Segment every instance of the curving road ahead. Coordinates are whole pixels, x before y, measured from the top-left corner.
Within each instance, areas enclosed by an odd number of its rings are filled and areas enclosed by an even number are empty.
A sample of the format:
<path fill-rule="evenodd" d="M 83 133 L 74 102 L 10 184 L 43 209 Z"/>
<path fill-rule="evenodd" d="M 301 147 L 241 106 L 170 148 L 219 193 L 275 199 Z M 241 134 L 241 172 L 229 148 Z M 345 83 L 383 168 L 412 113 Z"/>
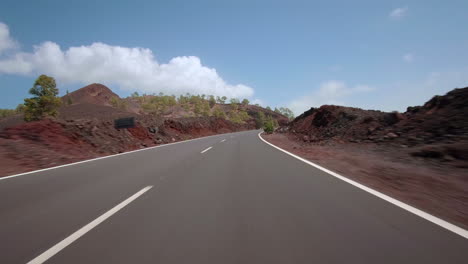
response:
<path fill-rule="evenodd" d="M 260 140 L 257 130 L 237 133 L 219 135 L 130 153 L 0 180 L 0 263 L 128 263 L 377 263 L 465 263 L 468 258 L 468 239 L 447 230 L 273 148 Z"/>

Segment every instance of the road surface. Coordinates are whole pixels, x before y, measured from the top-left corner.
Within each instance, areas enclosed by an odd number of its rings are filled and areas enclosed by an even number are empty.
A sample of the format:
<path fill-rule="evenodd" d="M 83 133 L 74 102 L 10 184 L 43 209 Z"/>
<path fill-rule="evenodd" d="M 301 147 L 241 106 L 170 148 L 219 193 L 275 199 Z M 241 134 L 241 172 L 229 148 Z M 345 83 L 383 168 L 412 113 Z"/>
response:
<path fill-rule="evenodd" d="M 468 240 L 462 237 L 319 170 L 268 145 L 259 139 L 257 130 L 237 133 L 219 135 L 44 171 L 0 180 L 0 263 L 96 263 L 354 263 L 468 263 Z"/>

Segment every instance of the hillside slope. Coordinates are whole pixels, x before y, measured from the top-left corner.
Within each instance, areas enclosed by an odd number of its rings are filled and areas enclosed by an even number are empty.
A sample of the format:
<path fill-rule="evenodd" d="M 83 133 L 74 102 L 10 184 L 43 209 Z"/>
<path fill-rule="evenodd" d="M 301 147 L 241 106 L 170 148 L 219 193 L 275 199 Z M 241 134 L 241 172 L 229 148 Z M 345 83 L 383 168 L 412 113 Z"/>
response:
<path fill-rule="evenodd" d="M 265 116 L 269 116 L 281 124 L 287 124 L 288 118 L 273 111 L 256 106 L 237 104 L 222 104 L 216 103 L 208 106 L 208 101 L 199 96 L 183 97 L 184 101 L 178 101 L 172 96 L 165 96 L 147 95 L 136 97 L 121 98 L 107 87 L 101 84 L 91 84 L 62 97 L 63 103 L 56 118 L 49 118 L 39 121 L 25 123 L 20 115 L 11 116 L 0 120 L 0 176 L 54 166 L 91 158 L 123 152 L 156 145 L 210 135 L 253 129 L 258 127 L 258 117 L 261 112 Z M 135 117 L 136 127 L 127 129 L 114 129 L 114 120 L 123 117 Z M 199 112 L 200 106 L 205 107 Z"/>
<path fill-rule="evenodd" d="M 100 105 L 112 106 L 111 101 L 112 98 L 118 98 L 120 97 L 107 87 L 98 83 L 94 83 L 89 85 L 68 94 L 62 97 L 63 101 L 66 104 L 70 99 L 72 104 L 80 104 L 84 103 Z"/>
<path fill-rule="evenodd" d="M 415 146 L 436 143 L 457 143 L 468 140 L 468 87 L 466 88 L 456 89 L 443 96 L 436 96 L 422 106 L 411 107 L 404 113 L 391 113 L 347 107 L 325 105 L 318 108 L 312 108 L 292 121 L 288 128 L 290 132 L 304 135 L 303 139 L 310 142 L 332 139 L 355 142 L 369 142 Z"/>

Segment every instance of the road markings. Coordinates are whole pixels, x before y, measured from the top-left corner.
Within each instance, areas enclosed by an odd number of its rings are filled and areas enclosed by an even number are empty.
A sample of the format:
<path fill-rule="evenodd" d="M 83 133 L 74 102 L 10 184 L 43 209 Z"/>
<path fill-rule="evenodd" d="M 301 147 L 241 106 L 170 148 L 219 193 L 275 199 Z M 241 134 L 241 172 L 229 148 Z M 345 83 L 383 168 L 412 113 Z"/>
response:
<path fill-rule="evenodd" d="M 202 154 L 211 149 L 213 147 L 208 147 L 208 148 L 200 152 Z"/>
<path fill-rule="evenodd" d="M 214 135 L 203 137 L 187 140 L 171 143 L 164 144 L 156 146 L 140 149 L 111 155 L 99 157 L 97 158 L 80 161 L 57 166 L 26 172 L 13 175 L 3 176 L 0 175 L 0 181 L 8 179 L 35 173 L 51 170 L 80 164 L 93 161 L 124 155 L 136 152 L 144 151 L 157 148 L 183 143 L 187 143 L 187 142 L 199 140 L 211 137 L 216 137 L 221 135 L 223 134 L 216 134 L 218 135 Z M 234 133 L 238 133 L 240 132 L 236 132 Z M 227 134 L 231 134 L 233 133 L 229 133 Z"/>
<path fill-rule="evenodd" d="M 27 263 L 30 264 L 38 264 L 43 263 L 79 238 L 84 235 L 95 227 L 126 206 L 152 188 L 154 186 L 147 186 L 108 211 L 91 222 L 80 229 L 46 251 L 32 260 Z"/>
<path fill-rule="evenodd" d="M 431 222 L 456 234 L 468 239 L 468 231 L 462 228 L 416 208 L 409 205 L 384 194 L 370 188 L 347 178 L 303 158 L 289 152 L 281 148 L 276 146 L 262 138 L 261 132 L 257 135 L 262 141 L 271 146 L 289 155 L 306 163 L 331 175 L 352 185 L 399 207 Z"/>
<path fill-rule="evenodd" d="M 227 140 L 225 139 L 224 139 L 219 142 L 225 142 Z"/>

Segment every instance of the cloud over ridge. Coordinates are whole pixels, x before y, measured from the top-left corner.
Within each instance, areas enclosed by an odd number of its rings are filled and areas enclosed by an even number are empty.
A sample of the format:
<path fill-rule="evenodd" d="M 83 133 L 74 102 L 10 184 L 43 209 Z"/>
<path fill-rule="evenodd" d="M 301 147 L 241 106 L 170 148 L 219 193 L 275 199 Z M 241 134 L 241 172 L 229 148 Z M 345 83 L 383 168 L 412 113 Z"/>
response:
<path fill-rule="evenodd" d="M 73 47 L 64 50 L 56 43 L 47 41 L 35 46 L 33 52 L 15 52 L 9 56 L 1 56 L 3 52 L 14 48 L 16 42 L 10 37 L 8 27 L 0 22 L 0 74 L 35 75 L 44 73 L 53 76 L 60 82 L 67 84 L 75 83 L 84 84 L 98 82 L 116 85 L 125 90 L 142 92 L 146 93 L 161 92 L 172 94 L 182 94 L 186 93 L 201 94 L 224 95 L 230 97 L 251 97 L 255 91 L 250 87 L 242 84 L 233 85 L 226 82 L 220 77 L 215 69 L 202 65 L 200 58 L 193 56 L 186 56 L 174 57 L 167 63 L 159 63 L 150 49 L 137 47 L 132 48 L 117 46 L 113 46 L 103 43 L 97 42 L 90 45 Z"/>
<path fill-rule="evenodd" d="M 362 85 L 348 86 L 345 82 L 336 80 L 329 80 L 321 83 L 319 87 L 310 94 L 301 97 L 289 102 L 288 106 L 297 116 L 312 107 L 318 107 L 322 105 L 328 104 L 337 105 L 346 105 L 342 100 L 351 95 L 355 94 L 371 92 L 375 90 L 375 88 L 367 85 Z"/>

